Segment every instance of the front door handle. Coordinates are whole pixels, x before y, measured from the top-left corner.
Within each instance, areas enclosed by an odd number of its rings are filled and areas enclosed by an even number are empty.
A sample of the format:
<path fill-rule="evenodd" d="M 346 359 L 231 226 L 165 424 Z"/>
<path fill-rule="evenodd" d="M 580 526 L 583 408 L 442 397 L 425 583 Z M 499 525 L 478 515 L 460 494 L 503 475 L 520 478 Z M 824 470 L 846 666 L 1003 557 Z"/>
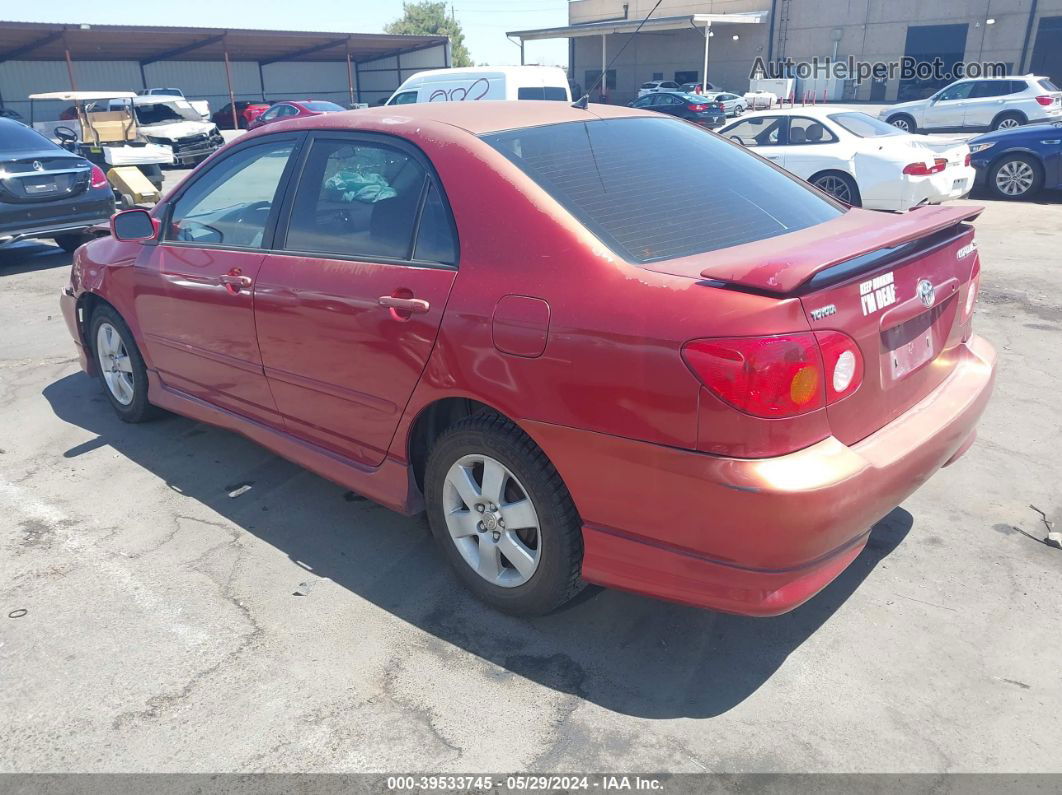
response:
<path fill-rule="evenodd" d="M 239 269 L 233 269 L 232 271 L 219 277 L 219 281 L 226 289 L 231 294 L 236 294 L 243 288 L 249 288 L 252 284 L 252 279 L 248 276 L 242 275 Z"/>
<path fill-rule="evenodd" d="M 430 304 L 427 300 L 414 298 L 405 298 L 390 296 L 381 296 L 378 300 L 379 305 L 401 312 L 418 313 L 424 313 L 428 312 L 430 308 Z"/>

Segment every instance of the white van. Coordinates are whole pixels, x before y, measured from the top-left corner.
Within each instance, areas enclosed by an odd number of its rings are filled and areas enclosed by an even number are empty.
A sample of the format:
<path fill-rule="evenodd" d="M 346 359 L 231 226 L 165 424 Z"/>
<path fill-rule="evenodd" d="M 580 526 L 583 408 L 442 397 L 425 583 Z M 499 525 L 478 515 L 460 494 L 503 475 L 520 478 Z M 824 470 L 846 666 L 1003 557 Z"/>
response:
<path fill-rule="evenodd" d="M 419 72 L 408 78 L 388 100 L 386 105 L 448 101 L 517 100 L 542 100 L 573 101 L 565 71 L 557 67 L 535 66 L 516 66 L 512 67 L 471 67 L 431 70 Z"/>

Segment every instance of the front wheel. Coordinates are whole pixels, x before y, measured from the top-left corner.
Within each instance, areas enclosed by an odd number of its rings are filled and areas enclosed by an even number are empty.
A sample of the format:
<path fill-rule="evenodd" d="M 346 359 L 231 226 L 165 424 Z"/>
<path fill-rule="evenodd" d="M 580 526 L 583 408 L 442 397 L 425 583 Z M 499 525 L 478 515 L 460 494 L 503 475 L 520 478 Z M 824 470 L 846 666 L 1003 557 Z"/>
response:
<path fill-rule="evenodd" d="M 1024 155 L 1004 156 L 991 167 L 988 174 L 987 183 L 990 190 L 996 197 L 1008 200 L 1018 200 L 1027 198 L 1038 192 L 1043 184 L 1043 171 L 1039 163 L 1031 157 Z"/>
<path fill-rule="evenodd" d="M 123 421 L 133 423 L 143 422 L 158 416 L 159 410 L 147 401 L 148 384 L 146 367 L 128 326 L 117 312 L 109 306 L 101 305 L 92 313 L 89 340 L 104 387 L 104 392 L 115 411 Z"/>
<path fill-rule="evenodd" d="M 520 615 L 540 615 L 551 612 L 573 598 L 584 587 L 580 575 L 583 548 L 580 521 L 570 495 L 551 463 L 533 441 L 509 420 L 494 414 L 473 415 L 455 424 L 438 439 L 430 452 L 425 479 L 427 511 L 433 535 L 464 584 L 483 601 L 504 612 Z"/>

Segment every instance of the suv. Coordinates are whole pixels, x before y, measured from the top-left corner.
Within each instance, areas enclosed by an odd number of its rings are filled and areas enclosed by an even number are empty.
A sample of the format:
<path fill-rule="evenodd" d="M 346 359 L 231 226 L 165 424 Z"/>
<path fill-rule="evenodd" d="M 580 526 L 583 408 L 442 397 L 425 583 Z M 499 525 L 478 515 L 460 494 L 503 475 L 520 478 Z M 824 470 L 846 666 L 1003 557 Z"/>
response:
<path fill-rule="evenodd" d="M 34 130 L 17 121 L 0 117 L 0 249 L 24 238 L 51 238 L 65 250 L 72 251 L 87 239 L 90 227 L 107 222 L 114 211 L 113 191 L 103 170 L 83 158 L 59 147 Z"/>
<path fill-rule="evenodd" d="M 953 83 L 925 99 L 901 103 L 885 108 L 878 117 L 906 132 L 931 131 L 993 130 L 1017 127 L 1026 123 L 1056 120 L 1062 118 L 1062 91 L 1047 77 L 1028 75 L 1021 77 L 990 78 L 962 80 Z"/>
<path fill-rule="evenodd" d="M 646 96 L 645 95 L 662 91 L 677 91 L 681 89 L 679 85 L 676 81 L 654 80 L 641 84 L 638 91 L 638 97 Z"/>

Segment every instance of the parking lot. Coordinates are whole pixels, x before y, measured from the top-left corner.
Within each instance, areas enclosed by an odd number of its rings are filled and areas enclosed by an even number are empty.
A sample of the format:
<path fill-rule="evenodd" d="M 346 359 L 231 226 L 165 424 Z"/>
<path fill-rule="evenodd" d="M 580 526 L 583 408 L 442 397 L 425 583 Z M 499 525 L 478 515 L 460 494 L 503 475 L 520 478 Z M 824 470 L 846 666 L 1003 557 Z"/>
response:
<path fill-rule="evenodd" d="M 740 618 L 593 588 L 562 612 L 532 621 L 506 617 L 480 605 L 462 589 L 431 542 L 424 518 L 407 519 L 375 506 L 231 433 L 173 416 L 140 427 L 120 423 L 95 382 L 81 373 L 56 299 L 68 276 L 69 256 L 47 243 L 28 242 L 0 254 L 0 314 L 6 339 L 0 355 L 0 506 L 3 552 L 0 556 L 0 768 L 6 771 L 417 771 L 894 772 L 1061 772 L 1062 552 L 1039 541 L 1062 521 L 1059 454 L 1062 408 L 1062 195 L 1045 193 L 1037 202 L 970 201 L 988 206 L 977 224 L 984 280 L 975 327 L 998 347 L 999 381 L 975 446 L 876 526 L 867 549 L 828 589 L 794 612 L 772 619 Z"/>

